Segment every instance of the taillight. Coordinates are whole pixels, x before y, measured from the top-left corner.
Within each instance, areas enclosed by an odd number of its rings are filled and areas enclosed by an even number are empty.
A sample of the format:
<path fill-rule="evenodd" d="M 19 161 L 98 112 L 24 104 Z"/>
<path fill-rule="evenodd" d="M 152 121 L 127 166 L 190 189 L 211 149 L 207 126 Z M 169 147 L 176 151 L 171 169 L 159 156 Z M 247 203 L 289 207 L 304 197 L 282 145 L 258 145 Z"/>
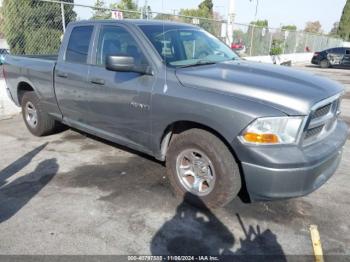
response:
<path fill-rule="evenodd" d="M 319 54 L 319 52 L 315 52 L 314 55 L 314 56 L 318 56 Z"/>

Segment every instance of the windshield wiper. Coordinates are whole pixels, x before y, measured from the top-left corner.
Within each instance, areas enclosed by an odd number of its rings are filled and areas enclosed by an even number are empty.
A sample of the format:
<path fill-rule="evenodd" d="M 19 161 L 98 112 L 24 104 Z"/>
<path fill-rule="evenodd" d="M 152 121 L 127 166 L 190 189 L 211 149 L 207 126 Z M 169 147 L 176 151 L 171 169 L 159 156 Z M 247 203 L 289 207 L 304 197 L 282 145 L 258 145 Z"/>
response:
<path fill-rule="evenodd" d="M 198 66 L 205 65 L 216 64 L 217 62 L 206 60 L 199 60 L 194 63 L 186 65 L 182 65 L 178 67 L 180 68 L 184 68 Z"/>

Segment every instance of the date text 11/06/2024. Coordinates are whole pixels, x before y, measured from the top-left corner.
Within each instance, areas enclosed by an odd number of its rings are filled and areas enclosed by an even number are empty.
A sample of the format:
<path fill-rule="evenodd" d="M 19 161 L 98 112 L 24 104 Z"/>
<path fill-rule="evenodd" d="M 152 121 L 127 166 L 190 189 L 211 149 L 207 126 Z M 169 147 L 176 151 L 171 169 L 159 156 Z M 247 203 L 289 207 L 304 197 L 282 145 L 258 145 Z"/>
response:
<path fill-rule="evenodd" d="M 128 256 L 128 261 L 220 261 L 220 258 L 216 256 L 207 256 L 203 255 L 205 256 Z"/>

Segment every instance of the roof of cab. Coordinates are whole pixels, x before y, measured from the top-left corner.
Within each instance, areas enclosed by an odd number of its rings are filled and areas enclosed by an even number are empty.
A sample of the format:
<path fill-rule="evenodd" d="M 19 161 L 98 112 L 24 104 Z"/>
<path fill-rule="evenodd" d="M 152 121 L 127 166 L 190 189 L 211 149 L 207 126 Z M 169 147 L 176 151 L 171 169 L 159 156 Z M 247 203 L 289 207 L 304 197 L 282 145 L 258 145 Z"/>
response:
<path fill-rule="evenodd" d="M 116 20 L 111 19 L 107 20 L 84 20 L 70 23 L 73 25 L 89 23 L 89 24 L 94 23 L 98 24 L 105 23 L 110 23 L 112 22 L 124 24 L 130 24 L 139 26 L 144 25 L 157 25 L 176 26 L 187 27 L 194 28 L 198 28 L 198 26 L 193 25 L 179 22 L 160 20 L 154 20 L 134 19 L 130 19 Z"/>

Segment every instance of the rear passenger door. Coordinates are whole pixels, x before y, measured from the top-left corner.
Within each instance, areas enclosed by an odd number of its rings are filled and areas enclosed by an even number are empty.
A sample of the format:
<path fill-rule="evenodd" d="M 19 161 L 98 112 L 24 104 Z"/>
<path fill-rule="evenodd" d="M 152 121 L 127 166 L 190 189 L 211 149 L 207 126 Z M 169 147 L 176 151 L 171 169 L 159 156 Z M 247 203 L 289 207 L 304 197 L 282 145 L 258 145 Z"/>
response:
<path fill-rule="evenodd" d="M 69 123 L 74 125 L 89 124 L 88 120 L 89 108 L 89 98 L 87 90 L 89 86 L 87 79 L 88 75 L 90 54 L 91 45 L 93 37 L 94 29 L 94 25 L 81 25 L 70 28 L 71 32 L 67 31 L 69 38 L 65 44 L 66 48 L 60 51 L 60 59 L 57 63 L 55 71 L 55 91 L 59 106 L 65 120 Z"/>

